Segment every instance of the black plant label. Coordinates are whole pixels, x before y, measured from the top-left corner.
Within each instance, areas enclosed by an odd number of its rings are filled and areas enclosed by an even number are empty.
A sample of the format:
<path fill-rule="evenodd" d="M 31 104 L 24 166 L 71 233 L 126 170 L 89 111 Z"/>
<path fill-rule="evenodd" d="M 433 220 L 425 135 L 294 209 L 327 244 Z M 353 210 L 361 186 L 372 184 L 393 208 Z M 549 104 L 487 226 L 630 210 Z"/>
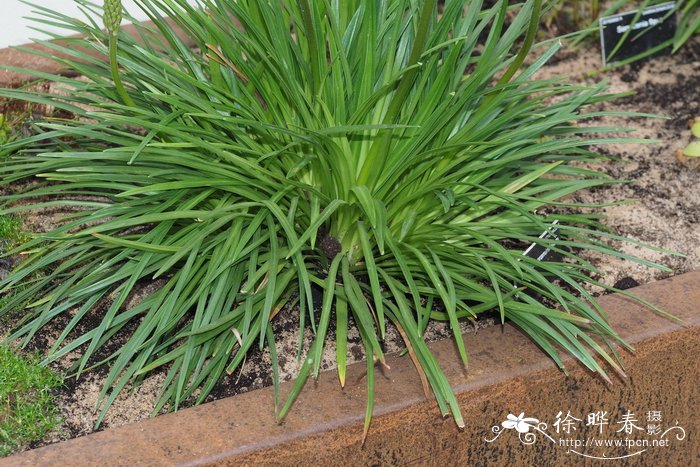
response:
<path fill-rule="evenodd" d="M 603 65 L 616 61 L 621 61 L 638 56 L 643 57 L 651 57 L 669 53 L 676 30 L 675 2 L 669 2 L 655 5 L 642 9 L 601 18 L 599 22 Z"/>
<path fill-rule="evenodd" d="M 551 248 L 541 243 L 532 243 L 523 253 L 523 255 L 540 261 L 559 261 L 562 259 L 562 255 L 551 250 Z M 558 221 L 556 220 L 538 237 L 544 240 L 551 239 L 556 240 L 560 240 L 560 233 L 557 227 Z"/>

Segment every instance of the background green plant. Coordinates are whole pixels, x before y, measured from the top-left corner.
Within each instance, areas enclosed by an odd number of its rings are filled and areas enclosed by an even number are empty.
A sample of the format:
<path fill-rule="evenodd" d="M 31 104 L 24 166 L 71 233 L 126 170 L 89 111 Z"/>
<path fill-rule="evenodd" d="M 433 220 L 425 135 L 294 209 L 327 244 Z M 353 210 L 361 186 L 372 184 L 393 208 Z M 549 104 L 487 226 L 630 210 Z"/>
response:
<path fill-rule="evenodd" d="M 62 384 L 60 377 L 50 370 L 40 364 L 40 356 L 23 356 L 15 349 L 5 345 L 0 345 L 0 456 L 9 455 L 18 448 L 29 443 L 43 439 L 47 433 L 59 425 L 60 421 L 52 392 Z"/>
<path fill-rule="evenodd" d="M 6 456 L 29 443 L 43 439 L 47 433 L 59 425 L 60 421 L 52 392 L 62 384 L 62 380 L 56 373 L 41 365 L 39 355 L 25 355 L 12 347 L 0 344 L 0 456 Z M 30 238 L 22 228 L 22 219 L 16 215 L 0 215 L 0 255 L 22 242 Z M 0 320 L 1 327 L 6 328 L 10 320 L 17 317 L 15 313 L 8 313 L 12 316 L 3 316 Z M 0 307 L 11 298 L 4 293 L 0 297 Z"/>
<path fill-rule="evenodd" d="M 17 215 L 0 215 L 0 242 L 3 242 L 0 246 L 0 252 L 3 253 L 9 249 L 8 246 L 15 245 L 24 241 L 27 240 L 28 236 L 26 232 L 22 228 L 22 218 Z"/>
<path fill-rule="evenodd" d="M 23 244 L 28 257 L 0 287 L 13 291 L 39 269 L 45 275 L 12 297 L 0 314 L 31 300 L 21 325 L 10 338 L 27 343 L 43 326 L 67 312 L 71 313 L 46 362 L 80 349 L 76 375 L 100 363 L 110 365 L 97 424 L 124 386 L 163 366 L 168 371 L 156 409 L 177 409 L 185 400 L 203 401 L 225 372 L 237 370 L 251 346 L 269 346 L 276 369 L 275 339 L 270 322 L 284 306 L 298 313 L 300 329 L 310 326 L 316 334 L 285 404 L 276 404 L 276 414 L 282 419 L 309 376 L 317 377 L 328 328 L 335 321 L 339 380 L 345 385 L 347 330 L 352 321 L 358 329 L 367 353 L 368 401 L 365 434 L 372 414 L 374 366 L 385 362 L 381 344 L 388 321 L 398 328 L 428 392 L 432 391 L 442 413 L 465 425 L 450 386 L 422 337 L 431 319 L 448 321 L 465 365 L 467 356 L 458 321 L 492 310 L 519 327 L 563 368 L 560 351 L 569 353 L 607 380 L 605 366 L 622 373 L 609 344 L 622 343 L 584 284 L 596 284 L 596 268 L 578 254 L 589 249 L 665 269 L 661 266 L 615 251 L 608 240 L 631 241 L 608 232 L 597 213 L 581 213 L 570 196 L 578 190 L 618 183 L 580 163 L 601 159 L 591 148 L 603 143 L 637 141 L 604 134 L 627 129 L 597 127 L 589 120 L 606 114 L 588 108 L 611 97 L 603 85 L 573 85 L 559 79 L 533 79 L 536 72 L 559 48 L 558 41 L 539 45 L 543 53 L 527 67 L 521 67 L 540 20 L 541 1 L 527 0 L 506 25 L 507 1 L 483 9 L 480 1 L 446 1 L 440 18 L 435 0 L 265 2 L 261 0 L 202 0 L 200 10 L 181 0 L 145 0 L 138 2 L 156 26 L 137 25 L 137 37 L 104 33 L 95 19 L 103 13 L 86 0 L 76 0 L 88 14 L 82 21 L 37 5 L 41 20 L 85 37 L 40 43 L 65 56 L 56 60 L 85 79 L 33 72 L 71 88 L 63 97 L 21 90 L 0 89 L 0 97 L 50 104 L 78 118 L 37 122 L 38 134 L 7 144 L 0 153 L 13 155 L 0 168 L 4 185 L 36 177 L 44 182 L 2 197 L 4 214 L 45 207 L 77 207 L 58 228 Z M 562 254 L 562 261 L 542 263 L 521 254 L 532 241 Z M 159 277 L 162 285 L 130 309 L 123 306 L 142 282 Z M 107 342 L 132 322 L 136 327 L 125 344 L 109 354 L 99 354 Z M 78 326 L 105 301 L 96 328 L 78 332 Z M 560 222 L 561 239 L 544 239 L 539 236 L 555 220 Z M 162 15 L 170 16 L 196 48 L 189 48 Z M 118 53 L 107 63 L 84 52 Z M 115 63 L 127 100 L 112 79 Z"/>

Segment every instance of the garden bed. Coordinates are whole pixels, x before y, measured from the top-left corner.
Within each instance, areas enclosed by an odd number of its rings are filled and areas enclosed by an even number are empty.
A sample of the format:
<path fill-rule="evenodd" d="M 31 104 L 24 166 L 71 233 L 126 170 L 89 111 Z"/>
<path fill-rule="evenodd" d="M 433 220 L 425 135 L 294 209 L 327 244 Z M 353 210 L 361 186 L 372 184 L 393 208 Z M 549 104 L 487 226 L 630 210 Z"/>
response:
<path fill-rule="evenodd" d="M 20 454 L 0 461 L 0 465 L 22 466 L 77 464 L 151 465 L 305 465 L 312 459 L 320 465 L 489 465 L 506 461 L 528 465 L 568 465 L 586 461 L 578 452 L 604 459 L 632 457 L 646 465 L 684 465 L 700 448 L 700 422 L 686 409 L 700 404 L 700 365 L 688 365 L 688 356 L 700 352 L 700 309 L 695 305 L 700 299 L 700 272 L 693 272 L 640 287 L 634 292 L 682 318 L 683 326 L 651 313 L 636 302 L 617 295 L 604 296 L 600 302 L 623 337 L 637 350 L 621 354 L 629 380 L 616 379 L 608 386 L 567 357 L 571 372 L 567 378 L 531 341 L 510 325 L 485 329 L 478 336 L 464 336 L 472 357 L 469 372 L 463 372 L 453 344 L 447 340 L 430 344 L 455 390 L 468 424 L 464 430 L 457 429 L 451 418 L 441 418 L 433 400 L 426 400 L 411 360 L 394 356 L 387 358 L 392 370 L 390 378 L 377 378 L 376 407 L 370 435 L 362 444 L 362 422 L 365 400 L 365 385 L 360 381 L 366 365 L 350 365 L 347 380 L 354 382 L 341 391 L 333 372 L 324 372 L 317 383 L 308 383 L 284 425 L 276 424 L 271 413 L 274 395 L 270 387 Z M 602 448 L 570 449 L 558 440 L 593 438 L 623 440 L 615 423 L 627 410 L 641 418 L 651 411 L 661 413 L 663 429 L 672 428 L 667 445 L 654 448 Z M 547 431 L 558 443 L 551 442 L 540 433 L 530 445 L 519 441 L 516 430 L 505 430 L 495 441 L 493 428 L 499 428 L 508 415 L 521 413 L 549 424 Z M 602 435 L 595 428 L 579 426 L 579 432 L 556 435 L 552 423 L 559 410 L 581 417 L 592 411 L 607 411 L 612 425 Z M 291 388 L 287 382 L 281 388 L 283 394 Z"/>
<path fill-rule="evenodd" d="M 677 274 L 700 269 L 700 193 L 697 189 L 700 173 L 699 164 L 677 156 L 678 150 L 686 145 L 690 137 L 688 121 L 700 115 L 700 102 L 695 92 L 700 84 L 700 43 L 696 40 L 690 42 L 675 55 L 625 67 L 605 74 L 615 92 L 634 90 L 638 94 L 604 104 L 608 109 L 627 110 L 661 114 L 670 117 L 666 120 L 618 118 L 609 125 L 638 127 L 639 131 L 632 136 L 660 139 L 660 143 L 653 145 L 611 145 L 606 148 L 610 156 L 620 159 L 622 163 L 605 165 L 602 169 L 616 178 L 628 178 L 634 183 L 610 188 L 601 188 L 577 195 L 579 202 L 605 203 L 627 198 L 637 198 L 637 204 L 607 207 L 608 224 L 616 228 L 620 234 L 671 251 L 679 251 L 685 254 L 683 258 L 624 244 L 617 245 L 625 252 L 667 265 Z M 52 442 L 90 433 L 96 417 L 94 409 L 105 372 L 97 370 L 86 374 L 77 382 L 69 381 L 59 395 L 61 411 L 66 423 L 45 442 Z M 119 397 L 105 419 L 103 428 L 111 428 L 145 419 L 150 415 L 163 375 L 157 374 L 146 379 L 140 387 Z M 254 352 L 241 370 L 227 377 L 214 394 L 220 397 L 260 388 L 271 383 L 269 355 L 263 352 L 257 355 L 261 363 L 254 363 Z M 631 285 L 647 283 L 667 277 L 667 273 L 649 270 L 631 262 L 602 260 L 593 253 L 586 257 L 595 262 L 601 273 L 600 279 L 609 284 Z M 597 49 L 562 51 L 555 62 L 542 72 L 556 76 L 567 74 L 575 80 L 588 82 L 600 79 L 601 75 L 590 77 L 587 72 L 599 66 L 600 59 Z M 298 327 L 292 312 L 278 323 L 281 339 L 277 346 L 285 361 L 281 361 L 283 381 L 291 379 L 299 367 L 295 358 L 297 337 L 294 330 Z M 52 213 L 44 214 L 25 220 L 27 230 L 45 230 L 47 222 L 51 222 Z M 346 396 L 362 401 L 363 397 L 349 395 L 364 388 L 364 381 L 346 389 Z M 32 345 L 39 350 L 51 345 L 50 332 Z M 378 388 L 377 395 L 381 399 L 383 392 L 395 393 L 392 386 L 385 382 Z M 363 358 L 359 337 L 355 335 L 356 352 L 350 347 L 355 359 Z M 266 413 L 270 418 L 263 423 L 273 424 L 272 405 L 266 398 Z M 335 349 L 330 345 L 326 351 L 329 355 L 322 367 L 329 368 Z M 293 408 L 289 419 L 304 418 L 302 409 Z M 436 338 L 447 335 L 449 331 L 438 326 L 434 330 Z M 481 324 L 473 324 L 463 330 L 474 332 Z M 395 347 L 388 347 L 387 351 L 398 350 L 398 337 L 394 336 Z M 329 386 L 331 377 L 327 375 L 325 386 Z M 70 364 L 70 357 L 61 364 Z"/>

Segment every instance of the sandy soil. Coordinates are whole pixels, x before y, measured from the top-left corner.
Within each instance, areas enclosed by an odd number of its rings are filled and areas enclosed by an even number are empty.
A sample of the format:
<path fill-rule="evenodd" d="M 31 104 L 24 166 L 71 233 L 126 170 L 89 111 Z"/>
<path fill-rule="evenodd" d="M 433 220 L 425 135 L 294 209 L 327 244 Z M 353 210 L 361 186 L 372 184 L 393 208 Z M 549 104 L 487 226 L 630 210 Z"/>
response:
<path fill-rule="evenodd" d="M 666 265 L 672 269 L 675 275 L 700 268 L 700 191 L 697 187 L 700 180 L 700 160 L 686 158 L 680 153 L 691 139 L 690 123 L 700 115 L 700 96 L 696 93 L 700 86 L 700 41 L 696 40 L 671 57 L 661 57 L 645 63 L 637 63 L 602 75 L 588 76 L 601 62 L 597 50 L 589 50 L 579 55 L 569 51 L 566 58 L 544 70 L 545 74 L 558 75 L 569 74 L 574 81 L 592 82 L 601 78 L 609 82 L 611 92 L 620 93 L 633 91 L 633 95 L 605 103 L 602 107 L 608 110 L 653 113 L 664 119 L 609 117 L 597 124 L 637 128 L 630 136 L 658 140 L 658 144 L 613 144 L 600 149 L 605 153 L 619 159 L 619 163 L 602 165 L 598 168 L 618 179 L 629 180 L 628 184 L 582 192 L 576 199 L 584 203 L 602 203 L 626 199 L 633 200 L 632 204 L 604 208 L 607 224 L 614 227 L 619 235 L 637 240 L 667 251 L 681 253 L 684 257 L 643 248 L 629 243 L 615 242 L 616 247 L 623 252 Z M 604 257 L 590 252 L 586 254 L 599 267 L 601 281 L 611 285 L 624 278 L 630 277 L 640 284 L 672 275 L 616 258 Z"/>
<path fill-rule="evenodd" d="M 541 72 L 541 76 L 567 75 L 576 82 L 608 81 L 613 92 L 636 91 L 634 95 L 604 104 L 604 108 L 660 114 L 668 119 L 628 118 L 608 118 L 603 124 L 639 128 L 632 136 L 657 139 L 660 143 L 641 145 L 610 145 L 601 150 L 621 160 L 619 164 L 606 164 L 599 168 L 618 178 L 631 180 L 629 184 L 577 194 L 577 201 L 601 203 L 624 199 L 636 199 L 634 204 L 606 208 L 607 224 L 615 227 L 618 233 L 666 250 L 683 253 L 683 257 L 616 242 L 622 251 L 667 265 L 677 274 L 700 268 L 700 168 L 700 163 L 679 157 L 677 152 L 690 141 L 689 121 L 700 116 L 700 41 L 695 40 L 674 56 L 658 58 L 646 63 L 633 65 L 592 77 L 589 72 L 601 66 L 598 48 L 587 50 L 562 50 L 554 63 Z M 70 384 L 58 396 L 65 424 L 49 437 L 49 442 L 90 433 L 96 417 L 95 407 L 105 371 L 95 371 Z M 113 427 L 147 418 L 151 413 L 163 375 L 157 374 L 145 380 L 140 387 L 124 392 L 109 411 L 102 427 Z M 222 397 L 271 384 L 269 352 L 251 353 L 241 370 L 226 378 L 214 391 L 212 397 Z M 599 266 L 601 280 L 610 285 L 644 283 L 669 275 L 634 263 L 587 253 L 587 257 Z M 296 358 L 298 336 L 295 314 L 282 312 L 276 321 L 282 380 L 292 379 L 300 366 Z M 357 331 L 351 333 L 349 346 L 351 361 L 364 357 Z M 324 369 L 332 368 L 336 350 L 331 338 L 325 349 Z M 450 335 L 444 325 L 434 324 L 429 333 L 431 340 Z M 400 350 L 400 337 L 391 329 L 387 347 L 388 352 Z M 45 231 L 48 217 L 39 217 L 28 221 L 28 228 Z M 490 321 L 464 324 L 464 332 L 475 332 Z M 308 348 L 312 336 L 308 331 L 304 337 L 304 348 Z M 71 363 L 68 357 L 59 367 Z"/>

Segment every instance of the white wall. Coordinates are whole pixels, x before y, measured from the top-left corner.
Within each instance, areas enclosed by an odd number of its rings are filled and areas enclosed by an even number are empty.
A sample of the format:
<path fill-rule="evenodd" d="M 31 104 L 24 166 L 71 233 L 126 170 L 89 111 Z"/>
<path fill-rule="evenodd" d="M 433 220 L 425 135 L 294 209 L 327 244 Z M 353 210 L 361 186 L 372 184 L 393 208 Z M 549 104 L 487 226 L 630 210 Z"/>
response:
<path fill-rule="evenodd" d="M 31 38 L 45 39 L 46 37 L 36 31 L 29 29 L 29 26 L 37 26 L 33 22 L 23 17 L 30 16 L 36 16 L 31 13 L 33 8 L 17 0 L 0 0 L 0 48 L 31 42 Z M 83 17 L 75 2 L 71 0 L 28 0 L 59 12 L 79 17 Z M 146 15 L 142 13 L 132 0 L 122 0 L 123 7 L 131 14 L 139 19 L 146 19 Z M 99 4 L 101 0 L 92 1 Z M 42 25 L 46 30 L 51 28 Z M 59 32 L 58 28 L 52 29 Z M 189 2 L 195 4 L 195 0 Z"/>

